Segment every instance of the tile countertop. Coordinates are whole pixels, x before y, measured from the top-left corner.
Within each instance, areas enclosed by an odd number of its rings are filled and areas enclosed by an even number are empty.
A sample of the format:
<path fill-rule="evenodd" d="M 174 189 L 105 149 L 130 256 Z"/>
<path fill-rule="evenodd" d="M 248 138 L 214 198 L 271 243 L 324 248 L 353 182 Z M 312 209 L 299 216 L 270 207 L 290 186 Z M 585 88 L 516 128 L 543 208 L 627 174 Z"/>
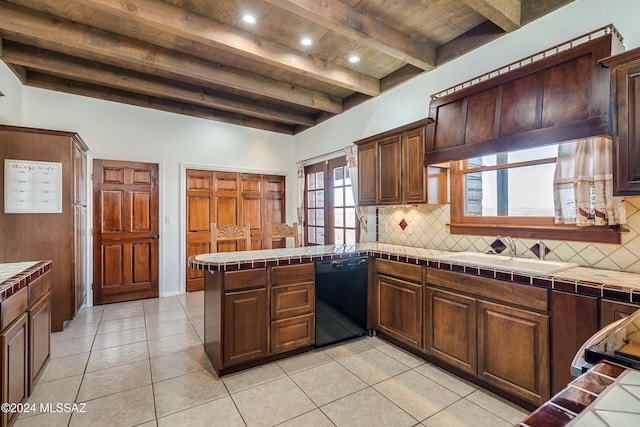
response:
<path fill-rule="evenodd" d="M 371 242 L 348 245 L 333 245 L 263 250 L 213 253 L 194 256 L 189 259 L 189 266 L 201 270 L 226 271 L 311 262 L 324 259 L 332 259 L 366 255 L 372 257 L 416 264 L 468 274 L 477 275 L 568 292 L 611 299 L 616 301 L 640 304 L 640 274 L 583 267 L 577 267 L 547 276 L 517 273 L 498 269 L 466 265 L 462 263 L 453 263 L 431 260 L 433 256 L 452 253 L 447 251 Z"/>
<path fill-rule="evenodd" d="M 352 245 L 331 245 L 276 249 L 213 253 L 197 255 L 189 258 L 189 265 L 194 268 L 204 270 L 225 271 L 249 268 L 257 268 L 266 266 L 294 264 L 310 262 L 326 259 L 337 259 L 358 256 L 370 256 L 412 263 L 420 263 L 424 264 L 433 256 L 446 253 L 445 251 L 377 243 L 360 243 Z"/>
<path fill-rule="evenodd" d="M 517 426 L 522 427 L 559 427 L 564 426 L 587 427 L 636 426 L 640 425 L 640 372 L 633 369 L 624 367 L 607 361 L 597 364 L 588 371 L 574 380 L 563 390 L 537 409 Z"/>
<path fill-rule="evenodd" d="M 44 261 L 35 261 L 4 263 L 0 263 L 0 302 L 4 301 L 16 292 L 25 287 L 39 276 L 51 269 L 52 263 L 49 259 Z"/>

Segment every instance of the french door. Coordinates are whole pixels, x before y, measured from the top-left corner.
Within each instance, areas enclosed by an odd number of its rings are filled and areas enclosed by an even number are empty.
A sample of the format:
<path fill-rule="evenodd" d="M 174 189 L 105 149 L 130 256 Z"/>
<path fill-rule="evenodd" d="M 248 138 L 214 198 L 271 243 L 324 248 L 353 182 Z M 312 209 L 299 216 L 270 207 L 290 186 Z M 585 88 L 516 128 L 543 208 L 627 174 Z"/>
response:
<path fill-rule="evenodd" d="M 351 187 L 351 180 L 345 156 L 311 165 L 305 167 L 305 245 L 352 244 L 358 241 L 359 227 L 355 210 L 355 203 Z"/>

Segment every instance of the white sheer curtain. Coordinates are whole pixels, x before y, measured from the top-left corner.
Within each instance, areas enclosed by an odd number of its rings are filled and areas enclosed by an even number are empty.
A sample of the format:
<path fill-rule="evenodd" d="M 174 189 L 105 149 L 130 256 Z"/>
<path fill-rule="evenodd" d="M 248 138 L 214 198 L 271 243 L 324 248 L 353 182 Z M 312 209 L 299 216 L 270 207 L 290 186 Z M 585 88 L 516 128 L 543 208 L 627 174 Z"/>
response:
<path fill-rule="evenodd" d="M 358 206 L 358 193 L 359 189 L 358 176 L 358 163 L 357 146 L 351 144 L 344 149 L 351 182 L 351 186 L 355 204 L 356 204 L 355 208 L 356 214 L 360 223 L 360 233 L 359 242 L 366 242 L 367 240 L 368 227 L 367 222 L 367 211 L 366 207 Z"/>
<path fill-rule="evenodd" d="M 613 197 L 612 140 L 608 137 L 596 137 L 559 144 L 554 183 L 555 220 L 556 224 L 575 224 L 579 226 L 596 226 L 626 224 L 624 201 L 621 197 Z"/>
<path fill-rule="evenodd" d="M 304 222 L 305 191 L 305 174 L 304 167 L 305 161 L 301 160 L 296 163 L 297 167 L 298 195 L 297 218 L 298 225 L 299 239 L 301 245 L 304 245 L 304 229 L 305 231 Z"/>

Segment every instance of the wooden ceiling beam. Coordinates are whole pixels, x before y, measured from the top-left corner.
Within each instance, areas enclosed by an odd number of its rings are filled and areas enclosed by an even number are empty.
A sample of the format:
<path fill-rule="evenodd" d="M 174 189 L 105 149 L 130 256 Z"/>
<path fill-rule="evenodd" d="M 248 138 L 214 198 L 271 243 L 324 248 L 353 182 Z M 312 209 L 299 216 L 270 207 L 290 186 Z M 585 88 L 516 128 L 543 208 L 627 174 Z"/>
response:
<path fill-rule="evenodd" d="M 149 27 L 194 41 L 213 48 L 221 48 L 249 59 L 273 66 L 320 81 L 358 92 L 374 96 L 380 93 L 379 80 L 371 76 L 312 57 L 233 27 L 194 13 L 161 0 L 138 0 L 132 1 L 110 0 L 80 0 L 78 4 L 108 13 L 119 19 L 132 19 Z M 54 0 L 38 0 L 48 6 L 61 2 Z"/>
<path fill-rule="evenodd" d="M 521 27 L 521 0 L 461 0 L 466 4 L 480 14 L 501 28 L 506 32 L 511 32 Z"/>
<path fill-rule="evenodd" d="M 235 99 L 214 95 L 201 88 L 144 75 L 103 65 L 98 67 L 91 64 L 87 61 L 31 47 L 23 46 L 6 41 L 0 53 L 2 59 L 7 63 L 50 73 L 66 79 L 104 86 L 137 94 L 141 94 L 156 97 L 164 97 L 190 104 L 208 107 L 273 121 L 311 126 L 315 125 L 315 120 L 311 115 L 264 105 L 265 103 Z"/>
<path fill-rule="evenodd" d="M 184 77 L 202 85 L 212 84 L 233 88 L 250 94 L 254 94 L 336 114 L 342 113 L 342 102 L 325 94 L 228 67 L 191 56 L 79 24 L 69 22 L 22 7 L 3 3 L 2 18 L 0 22 L 0 30 L 7 39 L 53 51 L 133 70 L 152 75 L 158 75 L 168 78 Z"/>
<path fill-rule="evenodd" d="M 280 133 L 294 135 L 296 127 L 231 113 L 194 105 L 186 104 L 176 101 L 142 95 L 138 95 L 81 82 L 71 81 L 57 77 L 29 71 L 27 85 L 33 87 L 55 91 L 69 93 L 92 98 L 142 107 L 211 120 Z"/>
<path fill-rule="evenodd" d="M 310 20 L 335 32 L 351 39 L 363 45 L 377 50 L 422 69 L 429 71 L 435 68 L 435 50 L 424 43 L 414 39 L 375 17 L 364 14 L 343 1 L 333 0 L 265 0 L 269 3 L 293 13 L 302 18 Z"/>

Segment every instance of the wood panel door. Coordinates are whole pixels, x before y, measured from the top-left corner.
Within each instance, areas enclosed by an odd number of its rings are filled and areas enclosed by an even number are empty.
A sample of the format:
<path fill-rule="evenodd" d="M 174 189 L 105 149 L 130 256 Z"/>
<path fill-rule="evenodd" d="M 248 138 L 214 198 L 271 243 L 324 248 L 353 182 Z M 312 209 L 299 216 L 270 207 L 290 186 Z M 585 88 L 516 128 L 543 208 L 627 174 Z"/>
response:
<path fill-rule="evenodd" d="M 220 227 L 229 224 L 243 225 L 248 223 L 251 229 L 252 249 L 263 249 L 267 247 L 264 238 L 264 226 L 266 222 L 279 223 L 285 222 L 285 177 L 276 175 L 246 174 L 205 170 L 186 170 L 186 254 L 187 258 L 200 254 L 212 252 L 210 247 L 210 223 L 216 223 Z M 186 280 L 186 291 L 195 291 L 204 289 L 204 272 L 187 267 Z M 219 242 L 217 252 L 244 250 L 244 246 L 234 242 Z M 275 242 L 274 247 L 278 247 L 283 243 Z"/>
<path fill-rule="evenodd" d="M 475 298 L 431 288 L 427 288 L 427 295 L 425 303 L 426 329 L 426 352 L 460 369 L 475 375 L 477 374 L 477 336 L 476 332 L 477 302 Z"/>
<path fill-rule="evenodd" d="M 266 288 L 252 290 L 233 292 L 225 292 L 224 297 L 224 326 L 223 365 L 227 366 L 267 356 L 267 292 Z"/>
<path fill-rule="evenodd" d="M 377 199 L 380 204 L 402 204 L 401 174 L 402 168 L 402 135 L 395 135 L 384 139 L 379 142 L 377 147 L 378 153 L 377 195 Z"/>
<path fill-rule="evenodd" d="M 158 296 L 159 243 L 158 182 L 158 165 L 148 163 L 102 160 L 93 160 L 93 193 L 94 199 L 93 230 L 93 259 L 94 265 L 93 282 L 93 292 L 94 304 L 110 303 Z"/>
<path fill-rule="evenodd" d="M 550 395 L 549 346 L 549 316 L 489 302 L 478 301 L 478 374 L 482 379 L 532 403 L 539 405 L 548 400 Z"/>
<path fill-rule="evenodd" d="M 378 329 L 383 332 L 418 349 L 422 349 L 422 302 L 423 288 L 420 283 L 415 283 L 384 275 L 376 274 L 376 280 L 378 307 Z"/>

